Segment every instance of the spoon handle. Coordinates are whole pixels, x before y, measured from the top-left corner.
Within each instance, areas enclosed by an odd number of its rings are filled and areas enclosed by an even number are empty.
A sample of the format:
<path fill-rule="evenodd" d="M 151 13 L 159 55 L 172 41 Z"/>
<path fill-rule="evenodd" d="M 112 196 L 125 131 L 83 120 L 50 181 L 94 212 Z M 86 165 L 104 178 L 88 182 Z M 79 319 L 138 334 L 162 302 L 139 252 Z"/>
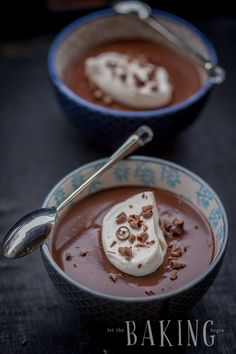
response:
<path fill-rule="evenodd" d="M 100 176 L 112 166 L 119 161 L 130 154 L 138 148 L 142 146 L 151 141 L 153 137 L 153 133 L 151 129 L 147 126 L 142 126 L 137 129 L 137 131 L 130 136 L 123 144 L 107 161 L 103 166 L 90 177 L 77 189 L 66 199 L 57 207 L 57 212 L 61 211 L 64 208 L 76 197 L 82 192 L 95 180 Z"/>
<path fill-rule="evenodd" d="M 213 64 L 203 55 L 197 51 L 180 38 L 154 18 L 153 16 L 149 16 L 143 20 L 151 27 L 157 31 L 170 42 L 183 50 L 193 58 L 202 68 L 208 72 L 209 78 L 213 83 L 218 84 L 222 83 L 225 79 L 225 70 L 221 67 Z"/>
<path fill-rule="evenodd" d="M 124 15 L 134 13 L 138 16 L 140 20 L 146 23 L 170 42 L 186 52 L 189 55 L 207 72 L 208 78 L 212 83 L 217 84 L 221 84 L 225 79 L 225 70 L 221 67 L 217 65 L 212 64 L 210 60 L 200 53 L 170 30 L 164 25 L 158 21 L 156 17 L 153 16 L 151 7 L 145 2 L 141 1 L 126 1 L 128 0 L 116 2 L 113 6 L 113 9 L 116 13 Z"/>

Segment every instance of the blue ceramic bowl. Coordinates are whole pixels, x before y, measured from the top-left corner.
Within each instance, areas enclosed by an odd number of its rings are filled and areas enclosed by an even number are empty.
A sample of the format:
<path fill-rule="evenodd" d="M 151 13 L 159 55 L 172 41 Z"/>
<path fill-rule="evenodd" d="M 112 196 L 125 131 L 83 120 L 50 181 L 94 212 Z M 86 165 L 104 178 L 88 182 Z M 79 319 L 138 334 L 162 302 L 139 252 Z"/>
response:
<path fill-rule="evenodd" d="M 104 107 L 90 102 L 77 95 L 64 84 L 62 79 L 64 70 L 73 60 L 80 53 L 103 42 L 120 39 L 135 38 L 157 41 L 161 40 L 158 34 L 134 16 L 128 18 L 124 15 L 116 15 L 113 10 L 109 9 L 93 13 L 70 24 L 55 38 L 49 50 L 48 63 L 49 74 L 56 91 L 59 100 L 63 109 L 70 120 L 88 141 L 104 147 L 111 147 L 119 144 L 121 139 L 142 124 L 149 125 L 160 138 L 176 134 L 192 123 L 205 103 L 213 85 L 201 69 L 202 86 L 194 95 L 180 103 L 166 108 L 141 111 L 123 111 Z M 177 35 L 207 57 L 213 64 L 217 64 L 217 57 L 213 46 L 203 34 L 191 24 L 180 18 L 173 15 L 155 10 L 153 14 L 167 27 L 174 31 Z"/>
<path fill-rule="evenodd" d="M 109 322 L 118 322 L 132 319 L 136 320 L 157 319 L 165 316 L 170 317 L 175 316 L 195 305 L 211 285 L 221 265 L 227 244 L 228 234 L 227 218 L 222 204 L 218 197 L 208 184 L 199 177 L 186 169 L 170 162 L 154 158 L 135 156 L 125 161 L 122 161 L 109 170 L 106 174 L 92 184 L 83 196 L 108 188 L 131 185 L 158 187 L 174 192 L 201 210 L 211 225 L 215 241 L 215 254 L 212 263 L 200 274 L 190 282 L 184 286 L 175 290 L 149 297 L 130 297 L 114 296 L 98 292 L 88 288 L 70 278 L 55 262 L 51 254 L 51 244 L 54 236 L 52 232 L 47 243 L 42 246 L 42 252 L 45 264 L 53 282 L 63 297 L 74 305 L 86 318 Z M 58 205 L 86 179 L 100 167 L 104 160 L 99 160 L 83 166 L 69 174 L 54 187 L 45 200 L 44 207 Z"/>

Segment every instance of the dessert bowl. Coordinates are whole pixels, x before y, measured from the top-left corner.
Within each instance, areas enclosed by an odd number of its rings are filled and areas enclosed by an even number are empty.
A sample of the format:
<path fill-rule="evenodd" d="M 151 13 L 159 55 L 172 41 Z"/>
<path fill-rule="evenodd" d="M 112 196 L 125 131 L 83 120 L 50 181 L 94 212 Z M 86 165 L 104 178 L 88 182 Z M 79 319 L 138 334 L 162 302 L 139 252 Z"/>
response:
<path fill-rule="evenodd" d="M 102 106 L 83 98 L 70 89 L 63 79 L 64 72 L 78 56 L 92 48 L 111 41 L 131 39 L 139 39 L 157 42 L 163 42 L 163 38 L 134 15 L 118 15 L 111 9 L 106 9 L 81 18 L 70 24 L 56 36 L 50 48 L 48 58 L 48 71 L 61 106 L 70 120 L 77 128 L 85 139 L 92 143 L 102 147 L 112 147 L 119 144 L 123 135 L 129 133 L 142 124 L 147 124 L 153 129 L 154 133 L 158 133 L 159 140 L 176 134 L 191 124 L 203 107 L 212 88 L 213 84 L 207 76 L 205 71 L 199 68 L 199 74 L 201 78 L 201 87 L 190 97 L 176 104 L 157 109 L 134 111 L 126 111 Z M 212 64 L 217 64 L 217 57 L 213 46 L 203 34 L 191 24 L 180 18 L 168 13 L 153 10 L 153 15 L 168 28 L 210 60 Z"/>
<path fill-rule="evenodd" d="M 52 243 L 54 236 L 53 231 L 48 240 L 41 248 L 44 261 L 49 274 L 59 293 L 77 309 L 84 316 L 88 319 L 110 322 L 118 322 L 130 319 L 138 320 L 147 319 L 156 319 L 166 316 L 173 317 L 189 309 L 197 303 L 212 284 L 220 268 L 226 248 L 228 236 L 228 224 L 224 208 L 219 198 L 207 183 L 190 171 L 180 166 L 164 160 L 141 156 L 134 156 L 124 161 L 121 161 L 90 186 L 81 198 L 99 191 L 114 187 L 127 186 L 156 187 L 173 192 L 189 203 L 198 208 L 206 218 L 211 226 L 215 244 L 215 250 L 212 262 L 197 276 L 185 285 L 170 291 L 149 296 L 130 297 L 107 294 L 89 288 L 69 277 L 57 264 L 52 256 Z M 44 207 L 57 205 L 82 183 L 90 175 L 100 167 L 104 160 L 98 160 L 83 166 L 70 173 L 57 184 L 48 195 L 44 203 Z"/>

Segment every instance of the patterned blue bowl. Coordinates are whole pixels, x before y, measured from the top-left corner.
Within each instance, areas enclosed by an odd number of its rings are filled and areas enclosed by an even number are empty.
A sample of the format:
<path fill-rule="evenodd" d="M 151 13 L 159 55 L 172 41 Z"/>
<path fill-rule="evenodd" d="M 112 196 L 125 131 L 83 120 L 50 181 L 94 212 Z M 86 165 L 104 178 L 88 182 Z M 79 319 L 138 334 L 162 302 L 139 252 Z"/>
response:
<path fill-rule="evenodd" d="M 154 158 L 138 156 L 134 156 L 125 161 L 120 162 L 112 168 L 103 176 L 91 185 L 81 198 L 100 190 L 114 187 L 131 185 L 157 187 L 172 191 L 199 208 L 209 221 L 213 231 L 216 249 L 213 261 L 203 272 L 186 285 L 175 290 L 149 297 L 130 297 L 114 296 L 98 292 L 88 288 L 70 278 L 55 262 L 51 254 L 51 246 L 54 234 L 52 233 L 47 243 L 42 246 L 42 252 L 46 267 L 53 282 L 63 297 L 70 302 L 88 319 L 110 322 L 118 322 L 133 319 L 137 321 L 145 319 L 157 319 L 166 316 L 173 317 L 190 308 L 197 303 L 213 282 L 221 265 L 227 244 L 228 234 L 228 227 L 227 218 L 222 203 L 210 186 L 199 177 L 186 169 L 170 162 Z M 100 167 L 104 160 L 99 160 L 83 166 L 74 171 L 61 180 L 51 191 L 44 202 L 44 207 L 56 205 L 60 203 L 86 179 Z"/>
<path fill-rule="evenodd" d="M 56 91 L 61 106 L 70 120 L 88 141 L 99 146 L 110 148 L 114 145 L 118 146 L 123 136 L 132 133 L 134 129 L 143 124 L 150 125 L 159 138 L 163 139 L 168 136 L 176 134 L 192 123 L 202 108 L 213 86 L 204 72 L 199 69 L 202 79 L 202 86 L 194 95 L 180 103 L 166 108 L 144 111 L 124 111 L 107 108 L 92 103 L 82 98 L 69 89 L 62 80 L 64 70 L 80 52 L 84 52 L 89 48 L 98 45 L 102 42 L 130 38 L 148 39 L 154 41 L 163 40 L 159 35 L 135 17 L 126 17 L 122 15 L 117 15 L 110 9 L 96 12 L 81 18 L 67 26 L 54 40 L 49 50 L 48 63 L 49 74 Z M 167 27 L 174 31 L 180 37 L 210 59 L 213 64 L 217 64 L 217 57 L 213 46 L 203 34 L 192 25 L 184 20 L 173 15 L 155 10 L 154 15 Z"/>

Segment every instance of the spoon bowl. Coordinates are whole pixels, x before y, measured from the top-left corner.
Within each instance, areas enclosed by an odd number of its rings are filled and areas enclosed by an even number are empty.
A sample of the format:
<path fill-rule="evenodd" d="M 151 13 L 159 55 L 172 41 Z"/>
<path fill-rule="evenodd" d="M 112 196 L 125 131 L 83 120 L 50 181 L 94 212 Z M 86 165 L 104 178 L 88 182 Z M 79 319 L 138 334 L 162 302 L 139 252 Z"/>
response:
<path fill-rule="evenodd" d="M 91 176 L 62 202 L 59 206 L 52 208 L 44 208 L 31 212 L 19 220 L 10 230 L 3 241 L 2 248 L 4 256 L 8 258 L 16 258 L 24 256 L 32 252 L 44 243 L 54 227 L 58 213 L 73 202 L 73 200 L 89 186 L 93 182 L 100 176 L 106 172 L 113 165 L 140 147 L 151 141 L 153 137 L 152 129 L 146 126 L 141 126 L 125 141 L 107 161 L 102 167 Z"/>
<path fill-rule="evenodd" d="M 55 223 L 56 215 L 56 208 L 43 208 L 38 210 L 37 210 L 30 213 L 21 218 L 8 232 L 3 242 L 3 247 L 2 247 L 4 256 L 8 258 L 16 258 L 24 256 L 30 253 L 35 249 L 42 245 L 52 230 Z"/>

